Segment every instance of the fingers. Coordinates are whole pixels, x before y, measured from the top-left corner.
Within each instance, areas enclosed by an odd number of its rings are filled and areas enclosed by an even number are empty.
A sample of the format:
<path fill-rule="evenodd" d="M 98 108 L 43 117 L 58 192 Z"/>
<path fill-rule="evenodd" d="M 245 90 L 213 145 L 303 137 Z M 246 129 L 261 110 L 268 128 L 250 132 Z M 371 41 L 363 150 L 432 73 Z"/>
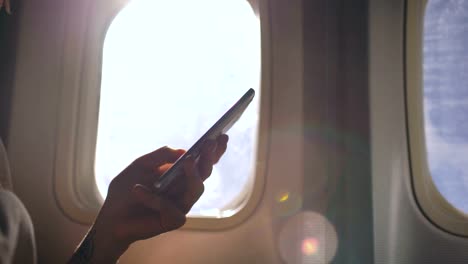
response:
<path fill-rule="evenodd" d="M 175 178 L 168 187 L 164 194 L 168 198 L 173 201 L 175 201 L 180 200 L 180 199 L 183 195 L 186 189 L 186 181 L 185 177 L 175 177 Z M 167 164 L 163 165 L 159 166 L 161 167 L 156 168 L 155 174 L 158 176 L 162 175 L 174 164 Z"/>
<path fill-rule="evenodd" d="M 144 205 L 147 208 L 151 209 L 155 211 L 160 211 L 162 207 L 162 202 L 161 197 L 158 196 L 152 193 L 149 188 L 145 186 L 140 184 L 136 184 L 133 188 L 132 191 L 138 201 Z"/>
<path fill-rule="evenodd" d="M 179 149 L 173 149 L 166 146 L 158 149 L 152 152 L 142 156 L 135 161 L 137 163 L 145 168 L 149 169 L 153 169 L 167 163 L 174 163 L 179 157 L 185 153 L 185 150 Z"/>
<path fill-rule="evenodd" d="M 221 157 L 225 152 L 227 148 L 228 136 L 224 134 L 219 136 L 218 136 L 216 140 L 209 140 L 204 144 L 202 148 L 198 166 L 200 174 L 200 176 L 203 181 L 207 179 L 212 173 L 213 165 L 217 163 Z"/>
<path fill-rule="evenodd" d="M 217 139 L 217 147 L 215 151 L 215 153 L 214 164 L 218 163 L 221 157 L 225 152 L 227 148 L 227 144 L 229 139 L 228 135 L 224 134 L 221 134 Z"/>
<path fill-rule="evenodd" d="M 179 177 L 175 179 L 164 194 L 165 197 L 174 202 L 177 207 L 184 213 L 187 214 L 195 203 L 200 197 L 204 191 L 204 187 L 202 179 L 200 178 L 199 171 L 197 168 L 197 163 L 193 157 L 187 157 L 184 161 L 183 168 L 184 170 L 183 177 Z"/>
<path fill-rule="evenodd" d="M 217 146 L 217 142 L 213 140 L 207 140 L 202 147 L 200 156 L 198 162 L 198 171 L 200 175 L 199 174 L 200 177 L 203 181 L 208 178 L 211 174 L 214 162 L 216 148 Z"/>
<path fill-rule="evenodd" d="M 200 198 L 204 191 L 204 185 L 202 180 L 198 174 L 198 171 L 196 167 L 196 162 L 193 158 L 189 158 L 185 161 L 184 166 L 186 186 L 186 190 L 182 198 L 182 209 L 184 213 L 188 213 L 196 202 Z"/>
<path fill-rule="evenodd" d="M 184 162 L 184 177 L 177 178 L 171 185 L 166 193 L 166 197 L 173 201 L 182 213 L 187 214 L 194 204 L 200 197 L 204 191 L 203 181 L 207 179 L 212 174 L 213 166 L 218 161 L 227 149 L 228 135 L 221 135 L 215 140 L 209 140 L 203 145 L 199 159 L 196 161 L 192 158 L 187 158 Z M 143 161 L 150 160 L 152 164 L 155 175 L 161 175 L 171 167 L 173 163 L 186 151 L 182 150 L 176 150 L 164 147 L 146 155 L 141 158 Z M 153 210 L 159 210 L 157 207 Z M 155 204 L 155 201 L 150 202 Z"/>
<path fill-rule="evenodd" d="M 173 163 L 167 163 L 165 164 L 164 164 L 154 168 L 154 171 L 156 175 L 162 175 L 168 170 L 172 167 Z"/>
<path fill-rule="evenodd" d="M 197 161 L 193 158 L 188 158 L 184 162 L 184 177 L 178 177 L 172 184 L 175 189 L 164 195 L 156 195 L 150 190 L 156 176 L 162 175 L 186 151 L 164 147 L 143 156 L 137 159 L 114 179 L 109 188 L 109 195 L 101 212 L 104 212 L 102 217 L 111 219 L 116 218 L 116 225 L 110 228 L 117 230 L 121 237 L 134 241 L 147 238 L 176 229 L 185 224 L 186 219 L 185 214 L 189 212 L 192 207 L 202 194 L 204 190 L 203 182 L 212 172 L 213 166 L 226 151 L 228 138 L 225 134 L 207 143 L 202 147 L 201 155 Z M 124 219 L 117 220 L 118 216 Z M 0 0 L 3 5 L 5 0 Z M 124 212 L 120 213 L 122 207 Z"/>
<path fill-rule="evenodd" d="M 139 230 L 134 231 L 150 237 L 160 233 L 167 232 L 178 228 L 185 224 L 186 218 L 184 213 L 171 202 L 162 197 L 155 195 L 145 186 L 138 184 L 134 186 L 132 191 L 136 199 L 145 207 L 153 211 L 154 215 L 139 218 L 140 225 Z"/>

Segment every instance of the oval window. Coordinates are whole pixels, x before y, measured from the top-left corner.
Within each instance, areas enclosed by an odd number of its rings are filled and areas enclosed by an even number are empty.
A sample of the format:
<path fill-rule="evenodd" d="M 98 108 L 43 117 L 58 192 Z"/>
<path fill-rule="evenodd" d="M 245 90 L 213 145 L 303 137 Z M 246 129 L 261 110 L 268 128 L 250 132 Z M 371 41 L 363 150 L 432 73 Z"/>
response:
<path fill-rule="evenodd" d="M 427 152 L 429 169 L 435 184 L 440 193 L 455 207 L 462 212 L 468 215 L 468 1 L 442 0 L 432 0 L 427 3 L 424 21 L 423 83 L 424 105 L 424 120 Z"/>

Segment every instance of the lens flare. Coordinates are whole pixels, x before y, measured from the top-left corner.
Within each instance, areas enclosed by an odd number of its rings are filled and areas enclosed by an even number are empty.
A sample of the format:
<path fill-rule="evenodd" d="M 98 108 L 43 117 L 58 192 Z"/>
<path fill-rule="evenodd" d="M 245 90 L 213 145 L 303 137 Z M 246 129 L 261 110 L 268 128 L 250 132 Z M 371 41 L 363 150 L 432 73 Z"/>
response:
<path fill-rule="evenodd" d="M 303 240 L 302 245 L 302 251 L 304 255 L 308 256 L 313 255 L 317 253 L 319 244 L 317 240 L 314 238 L 307 238 Z"/>
<path fill-rule="evenodd" d="M 301 212 L 288 219 L 280 232 L 278 239 L 279 251 L 281 256 L 285 263 L 292 264 L 323 264 L 330 263 L 335 256 L 338 245 L 338 238 L 334 227 L 325 217 L 315 212 Z"/>
<path fill-rule="evenodd" d="M 300 210 L 302 206 L 302 202 L 301 197 L 300 195 L 292 191 L 282 191 L 275 195 L 275 197 L 276 203 L 274 204 L 273 211 L 275 215 L 276 216 L 285 217 L 290 216 L 296 213 Z"/>
<path fill-rule="evenodd" d="M 286 202 L 289 198 L 289 192 L 283 192 L 279 194 L 277 198 L 277 201 L 281 203 Z"/>

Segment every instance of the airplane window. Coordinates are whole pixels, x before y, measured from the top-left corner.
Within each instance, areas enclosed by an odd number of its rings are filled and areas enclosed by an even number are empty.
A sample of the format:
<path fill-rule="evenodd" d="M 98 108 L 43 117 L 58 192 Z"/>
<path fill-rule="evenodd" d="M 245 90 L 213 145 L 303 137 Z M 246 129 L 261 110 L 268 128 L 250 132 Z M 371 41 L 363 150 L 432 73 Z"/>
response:
<path fill-rule="evenodd" d="M 423 78 L 424 92 L 424 121 L 429 169 L 435 184 L 441 194 L 455 207 L 463 213 L 468 214 L 468 80 L 468 1 L 448 0 L 430 0 L 427 4 L 424 22 Z"/>
<path fill-rule="evenodd" d="M 256 90 L 257 95 L 242 117 L 229 132 L 228 150 L 205 184 L 205 192 L 189 214 L 193 216 L 224 217 L 232 215 L 247 196 L 253 185 L 259 113 L 260 53 L 260 21 L 246 0 L 185 0 L 173 1 L 151 0 L 133 0 L 116 17 L 110 26 L 104 43 L 103 62 L 95 168 L 97 186 L 102 196 L 106 196 L 107 188 L 112 178 L 137 157 L 163 146 L 188 149 L 225 111 L 251 87 Z"/>

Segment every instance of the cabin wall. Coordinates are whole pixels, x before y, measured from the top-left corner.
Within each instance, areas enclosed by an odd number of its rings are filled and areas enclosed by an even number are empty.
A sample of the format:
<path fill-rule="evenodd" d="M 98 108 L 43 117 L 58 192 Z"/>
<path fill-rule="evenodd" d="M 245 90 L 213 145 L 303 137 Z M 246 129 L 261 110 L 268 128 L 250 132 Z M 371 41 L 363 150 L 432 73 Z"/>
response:
<path fill-rule="evenodd" d="M 293 216 L 301 212 L 318 212 L 329 220 L 339 237 L 334 263 L 465 263 L 468 259 L 468 239 L 448 233 L 436 227 L 420 210 L 412 192 L 406 123 L 404 84 L 404 21 L 405 1 L 401 0 L 326 0 L 298 0 L 280 1 L 270 0 L 267 4 L 269 17 L 263 29 L 268 44 L 262 54 L 268 58 L 268 70 L 263 81 L 271 104 L 271 117 L 268 135 L 269 151 L 266 164 L 265 185 L 255 212 L 241 224 L 228 229 L 213 231 L 185 229 L 134 244 L 122 258 L 120 263 L 251 263 L 283 263 L 280 251 L 282 231 Z M 40 263 L 64 263 L 90 226 L 77 223 L 61 210 L 54 191 L 54 177 L 61 177 L 55 173 L 59 102 L 62 90 L 65 42 L 67 23 L 83 23 L 67 16 L 67 6 L 80 5 L 77 0 L 14 1 L 14 16 L 0 14 L 0 136 L 6 140 L 15 190 L 31 214 L 35 227 Z M 285 190 L 297 196 L 301 206 L 287 215 L 277 215 L 277 195 Z M 83 6 L 89 5 L 93 0 L 82 0 Z M 77 33 L 77 41 L 83 41 Z"/>
<path fill-rule="evenodd" d="M 325 1 L 304 1 L 304 90 L 305 140 L 304 209 L 322 212 L 330 221 L 336 229 L 339 241 L 337 255 L 332 263 L 373 263 L 373 228 L 370 147 L 369 99 L 368 90 L 368 1 L 364 0 L 352 1 L 329 0 Z"/>
<path fill-rule="evenodd" d="M 268 72 L 263 82 L 271 104 L 271 126 L 268 132 L 269 146 L 266 181 L 260 202 L 256 210 L 246 221 L 230 229 L 218 231 L 182 230 L 134 244 L 121 259 L 121 263 L 150 263 L 156 260 L 167 263 L 283 263 L 280 255 L 281 233 L 292 217 L 302 211 L 317 212 L 328 218 L 338 235 L 336 263 L 371 263 L 373 258 L 369 150 L 369 136 L 367 70 L 367 1 L 361 0 L 351 4 L 344 0 L 312 1 L 291 0 L 287 1 L 267 1 L 269 18 L 264 20 L 263 41 L 267 42 L 262 53 L 268 64 L 263 70 Z M 40 263 L 65 262 L 89 227 L 78 223 L 66 216 L 59 206 L 54 191 L 54 177 L 61 177 L 55 173 L 58 110 L 63 75 L 65 27 L 67 23 L 82 23 L 64 15 L 69 2 L 56 0 L 35 1 L 25 0 L 18 16 L 19 21 L 16 64 L 14 70 L 12 108 L 8 142 L 10 159 L 17 193 L 30 212 L 35 223 Z M 298 198 L 301 205 L 285 215 L 277 215 L 277 195 L 287 189 Z M 90 3 L 83 0 L 83 7 Z M 77 33 L 77 41 L 83 41 Z"/>
<path fill-rule="evenodd" d="M 61 54 L 63 39 L 64 22 L 63 11 L 64 1 L 52 0 L 44 1 L 22 1 L 21 9 L 14 14 L 19 18 L 18 30 L 16 64 L 14 68 L 13 94 L 11 102 L 11 109 L 7 144 L 15 192 L 23 202 L 30 213 L 35 229 L 40 263 L 63 263 L 70 254 L 87 228 L 75 223 L 66 217 L 57 206 L 56 198 L 53 191 L 53 185 L 55 153 L 55 136 L 58 100 L 60 92 Z"/>

